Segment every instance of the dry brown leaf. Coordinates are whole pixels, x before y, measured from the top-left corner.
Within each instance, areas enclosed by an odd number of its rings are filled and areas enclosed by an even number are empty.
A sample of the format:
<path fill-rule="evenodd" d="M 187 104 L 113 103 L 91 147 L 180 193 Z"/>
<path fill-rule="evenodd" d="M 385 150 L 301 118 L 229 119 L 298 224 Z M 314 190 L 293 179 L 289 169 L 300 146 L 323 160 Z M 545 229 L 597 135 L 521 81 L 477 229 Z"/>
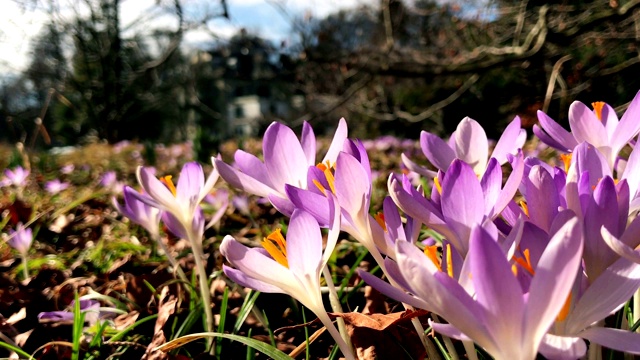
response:
<path fill-rule="evenodd" d="M 154 350 L 155 349 L 166 342 L 166 338 L 162 329 L 169 318 L 175 311 L 177 300 L 173 295 L 169 296 L 167 302 L 166 300 L 168 292 L 168 287 L 164 287 L 161 293 L 161 300 L 158 309 L 158 317 L 155 324 L 153 338 L 141 360 L 161 360 L 168 359 L 168 355 L 162 351 Z"/>
<path fill-rule="evenodd" d="M 385 359 L 424 359 L 426 353 L 411 322 L 413 318 L 427 315 L 428 311 L 420 310 L 409 310 L 388 314 L 373 314 L 367 315 L 359 313 L 329 314 L 333 317 L 343 317 L 358 359 L 362 360 Z"/>
<path fill-rule="evenodd" d="M 131 312 L 117 316 L 113 321 L 114 321 L 114 325 L 115 329 L 120 331 L 123 330 L 132 325 L 136 322 L 139 316 L 139 312 L 137 311 L 131 311 Z"/>

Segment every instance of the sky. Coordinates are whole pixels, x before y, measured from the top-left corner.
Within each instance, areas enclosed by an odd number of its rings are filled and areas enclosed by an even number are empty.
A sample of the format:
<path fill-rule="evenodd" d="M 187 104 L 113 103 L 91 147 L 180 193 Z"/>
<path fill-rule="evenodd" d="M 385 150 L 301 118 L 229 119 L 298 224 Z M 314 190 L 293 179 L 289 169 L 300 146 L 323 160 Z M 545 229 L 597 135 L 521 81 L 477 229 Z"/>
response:
<path fill-rule="evenodd" d="M 228 38 L 243 28 L 277 43 L 284 41 L 291 42 L 291 29 L 290 16 L 308 16 L 320 18 L 344 8 L 351 8 L 368 3 L 378 3 L 374 0 L 227 0 L 230 19 L 218 19 L 209 23 L 209 29 L 222 38 Z M 30 42 L 47 22 L 50 17 L 44 9 L 29 7 L 25 10 L 23 4 L 31 4 L 37 0 L 0 0 L 1 5 L 0 18 L 0 75 L 16 74 L 27 67 L 29 51 L 31 46 Z M 123 29 L 133 28 L 143 21 L 135 21 L 141 17 L 152 17 L 159 28 L 177 24 L 174 18 L 162 15 L 162 10 L 154 4 L 171 1 L 153 0 L 121 0 L 121 25 Z M 220 9 L 218 0 L 183 0 L 185 13 L 195 16 L 203 13 L 207 4 L 213 9 Z M 183 43 L 187 48 L 213 40 L 207 31 L 191 31 L 185 35 Z M 68 8 L 60 12 L 70 17 L 75 9 L 71 5 L 78 0 L 59 0 L 59 2 Z M 150 29 L 154 26 L 145 25 L 145 29 Z M 286 8 L 286 14 L 279 9 Z"/>

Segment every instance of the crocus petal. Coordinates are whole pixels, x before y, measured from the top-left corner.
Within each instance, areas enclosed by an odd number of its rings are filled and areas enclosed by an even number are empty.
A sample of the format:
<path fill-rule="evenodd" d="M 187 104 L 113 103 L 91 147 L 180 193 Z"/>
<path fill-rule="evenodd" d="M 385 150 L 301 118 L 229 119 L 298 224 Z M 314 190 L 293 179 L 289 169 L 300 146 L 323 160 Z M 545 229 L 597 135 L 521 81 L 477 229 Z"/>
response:
<path fill-rule="evenodd" d="M 481 226 L 474 226 L 469 242 L 469 252 L 467 256 L 470 258 L 472 279 L 476 293 L 477 301 L 488 314 L 486 325 L 493 336 L 497 339 L 507 339 L 511 336 L 512 340 L 516 343 L 522 342 L 521 333 L 516 330 L 519 325 L 513 324 L 523 318 L 524 305 L 522 289 L 513 275 L 510 264 L 507 260 L 498 243 Z"/>
<path fill-rule="evenodd" d="M 294 204 L 288 199 L 278 196 L 279 195 L 269 194 L 268 198 L 272 205 L 281 213 L 286 216 L 290 217 L 293 212 L 296 208 Z"/>
<path fill-rule="evenodd" d="M 476 174 L 480 174 L 484 172 L 488 158 L 488 140 L 485 132 L 478 122 L 466 116 L 459 124 L 456 130 L 455 139 L 455 151 L 457 158 L 461 159 L 471 166 Z"/>
<path fill-rule="evenodd" d="M 548 232 L 552 222 L 558 212 L 559 200 L 555 183 L 551 175 L 542 167 L 537 165 L 531 168 L 526 186 L 527 197 L 526 198 L 530 221 L 537 225 L 542 229 Z"/>
<path fill-rule="evenodd" d="M 320 194 L 315 193 L 311 191 L 298 188 L 294 186 L 286 185 L 285 190 L 287 195 L 295 207 L 305 210 L 313 216 L 317 220 L 321 227 L 328 227 L 330 222 L 330 211 L 328 205 L 327 198 Z"/>
<path fill-rule="evenodd" d="M 640 90 L 631 102 L 629 106 L 620 120 L 610 141 L 611 145 L 614 150 L 618 150 L 625 146 L 631 139 L 637 135 L 640 130 L 640 123 L 637 118 L 640 114 Z"/>
<path fill-rule="evenodd" d="M 579 333 L 579 336 L 593 342 L 601 345 L 605 347 L 627 353 L 638 355 L 640 354 L 640 334 L 638 333 L 613 328 L 593 327 Z"/>
<path fill-rule="evenodd" d="M 336 193 L 340 206 L 353 216 L 361 211 L 366 206 L 363 202 L 363 195 L 368 195 L 370 192 L 371 184 L 365 170 L 359 161 L 352 156 L 343 152 L 338 155 L 336 163 L 335 180 L 335 187 Z"/>
<path fill-rule="evenodd" d="M 540 141 L 548 146 L 563 152 L 570 152 L 571 150 L 566 147 L 559 142 L 550 137 L 541 127 L 534 123 L 532 130 L 534 134 Z M 574 142 L 576 140 L 572 139 Z"/>
<path fill-rule="evenodd" d="M 262 182 L 233 168 L 219 159 L 214 159 L 214 165 L 222 178 L 233 187 L 242 191 L 262 197 L 268 197 L 270 193 L 278 192 L 277 190 Z"/>
<path fill-rule="evenodd" d="M 613 312 L 627 301 L 640 286 L 640 265 L 633 263 L 626 259 L 621 258 L 608 268 L 596 279 L 590 285 L 582 295 L 566 319 L 565 318 L 567 333 L 577 333 L 594 323 L 603 319 Z"/>
<path fill-rule="evenodd" d="M 567 131 L 561 126 L 558 124 L 542 111 L 538 110 L 537 113 L 538 118 L 541 127 L 550 137 L 552 139 L 561 147 L 553 146 L 557 144 L 552 144 L 547 142 L 547 145 L 554 147 L 565 152 L 569 152 L 579 144 L 575 139 L 573 135 Z M 539 136 L 543 141 L 545 140 Z"/>
<path fill-rule="evenodd" d="M 484 213 L 489 214 L 494 206 L 499 196 L 502 185 L 502 170 L 497 159 L 491 158 L 483 175 L 480 182 L 484 198 L 484 204 L 485 206 Z"/>
<path fill-rule="evenodd" d="M 265 132 L 263 139 L 263 147 L 264 161 L 270 178 L 275 189 L 283 194 L 285 184 L 290 184 L 295 186 L 302 187 L 306 184 L 306 179 L 307 169 L 309 165 L 306 160 L 306 156 L 297 137 L 291 129 L 284 125 L 274 122 L 268 128 Z"/>
<path fill-rule="evenodd" d="M 507 160 L 507 154 L 511 154 L 515 155 L 517 153 L 517 149 L 522 148 L 526 140 L 526 130 L 521 129 L 521 121 L 519 116 L 516 116 L 504 130 L 500 138 L 496 144 L 491 155 L 491 157 L 496 159 L 499 164 L 504 164 Z"/>
<path fill-rule="evenodd" d="M 640 147 L 636 145 L 629 156 L 627 164 L 623 173 L 620 179 L 626 179 L 629 186 L 630 195 L 632 199 L 635 198 L 640 184 Z"/>
<path fill-rule="evenodd" d="M 366 283 L 388 297 L 417 308 L 428 310 L 431 306 L 426 302 L 418 298 L 414 297 L 382 280 L 381 279 L 362 270 L 357 270 L 359 275 L 362 279 Z"/>
<path fill-rule="evenodd" d="M 270 187 L 272 187 L 271 181 L 269 177 L 266 165 L 257 157 L 242 150 L 237 150 L 234 154 L 234 160 L 236 165 L 241 172 L 249 176 Z"/>
<path fill-rule="evenodd" d="M 338 126 L 334 134 L 332 141 L 326 154 L 322 161 L 323 164 L 328 160 L 331 164 L 335 163 L 339 153 L 343 150 L 344 143 L 347 138 L 348 134 L 348 130 L 346 120 L 342 117 L 339 122 Z"/>
<path fill-rule="evenodd" d="M 270 293 L 285 293 L 280 288 L 270 284 L 250 277 L 241 271 L 227 266 L 223 264 L 223 270 L 226 275 L 233 281 L 238 284 L 244 287 L 250 288 L 261 292 Z"/>
<path fill-rule="evenodd" d="M 137 172 L 138 181 L 149 196 L 135 196 L 142 201 L 150 204 L 148 205 L 162 207 L 167 210 L 179 212 L 181 211 L 178 207 L 174 196 L 169 189 L 152 174 L 149 170 L 142 167 L 138 167 Z M 149 199 L 154 199 L 149 203 Z M 144 201 L 146 197 L 148 201 Z"/>
<path fill-rule="evenodd" d="M 618 239 L 613 235 L 602 225 L 601 234 L 605 243 L 618 255 L 627 259 L 633 262 L 640 264 L 640 252 L 632 248 L 626 244 L 622 241 Z M 635 218 L 634 220 L 640 219 L 640 218 Z"/>
<path fill-rule="evenodd" d="M 539 349 L 540 353 L 549 359 L 570 360 L 582 358 L 586 353 L 587 347 L 585 342 L 579 337 L 571 337 L 559 336 L 551 334 L 545 334 L 545 335 Z"/>
<path fill-rule="evenodd" d="M 526 339 L 530 339 L 534 343 L 539 343 L 549 328 L 553 323 L 564 305 L 566 299 L 570 292 L 580 267 L 583 244 L 582 231 L 577 218 L 573 217 L 562 226 L 550 240 L 535 269 L 535 275 L 530 286 L 525 315 L 526 333 L 522 336 Z"/>
<path fill-rule="evenodd" d="M 439 137 L 426 131 L 421 132 L 420 142 L 421 148 L 424 154 L 431 163 L 437 168 L 441 170 L 446 171 L 451 163 L 456 158 L 456 154 L 451 147 Z"/>
<path fill-rule="evenodd" d="M 222 254 L 235 268 L 244 273 L 249 277 L 265 283 L 271 284 L 279 288 L 284 292 L 290 294 L 300 287 L 298 282 L 287 268 L 283 266 L 257 249 L 251 249 L 241 244 L 230 236 L 226 236 L 219 247 Z"/>
<path fill-rule="evenodd" d="M 316 140 L 315 135 L 311 126 L 307 121 L 304 121 L 303 126 L 300 143 L 305 154 L 308 166 L 314 165 L 316 160 Z"/>
<path fill-rule="evenodd" d="M 519 184 L 521 183 L 524 172 L 524 164 L 522 151 L 520 149 L 517 154 L 518 155 L 513 156 L 509 154 L 507 156 L 512 167 L 512 170 L 503 187 L 491 211 L 486 216 L 494 220 L 499 215 L 512 200 L 518 189 Z"/>
<path fill-rule="evenodd" d="M 461 160 L 456 159 L 447 171 L 445 178 L 442 183 L 442 192 L 441 197 L 442 213 L 447 224 L 457 235 L 462 242 L 458 244 L 454 244 L 462 254 L 466 254 L 468 249 L 466 244 L 472 226 L 480 223 L 485 215 L 484 208 L 485 204 L 481 186 L 472 168 Z"/>
<path fill-rule="evenodd" d="M 451 325 L 452 324 L 447 324 L 437 323 L 429 319 L 428 321 L 433 330 L 443 335 L 457 340 L 466 341 L 474 341 L 470 338 L 463 333 L 457 328 Z"/>
<path fill-rule="evenodd" d="M 421 166 L 417 164 L 411 160 L 403 153 L 402 152 L 401 157 L 402 162 L 408 170 L 412 171 L 428 178 L 434 178 L 437 174 L 437 172 L 430 170 L 425 167 Z"/>
<path fill-rule="evenodd" d="M 596 116 L 593 111 L 584 104 L 578 101 L 574 101 L 570 106 L 569 111 L 569 124 L 573 135 L 578 143 L 587 142 L 597 147 L 605 146 L 609 144 L 606 131 L 601 121 Z"/>
<path fill-rule="evenodd" d="M 336 198 L 330 193 L 328 197 L 329 203 L 329 221 L 330 219 L 329 228 L 325 249 L 322 256 L 322 263 L 321 265 L 323 268 L 328 261 L 332 254 L 337 243 L 340 232 L 341 226 L 341 212 Z"/>
<path fill-rule="evenodd" d="M 189 162 L 184 165 L 182 169 L 176 185 L 176 198 L 178 202 L 195 205 L 198 201 L 200 191 L 204 186 L 204 173 L 201 165 L 196 162 Z"/>
<path fill-rule="evenodd" d="M 289 224 L 286 243 L 287 257 L 289 268 L 292 272 L 298 276 L 317 276 L 315 273 L 317 266 L 321 261 L 322 255 L 322 236 L 317 222 L 311 215 L 304 211 L 300 210 L 295 210 L 292 215 Z"/>
<path fill-rule="evenodd" d="M 489 347 L 494 343 L 483 322 L 481 309 L 456 281 L 444 274 L 444 279 L 437 278 L 438 270 L 434 275 L 426 265 L 429 261 L 422 252 L 414 245 L 407 242 L 396 242 L 396 249 L 399 268 L 406 282 L 410 287 L 409 291 L 427 302 L 432 308 L 431 310 L 441 315 L 452 324 L 460 329 L 482 346 Z"/>

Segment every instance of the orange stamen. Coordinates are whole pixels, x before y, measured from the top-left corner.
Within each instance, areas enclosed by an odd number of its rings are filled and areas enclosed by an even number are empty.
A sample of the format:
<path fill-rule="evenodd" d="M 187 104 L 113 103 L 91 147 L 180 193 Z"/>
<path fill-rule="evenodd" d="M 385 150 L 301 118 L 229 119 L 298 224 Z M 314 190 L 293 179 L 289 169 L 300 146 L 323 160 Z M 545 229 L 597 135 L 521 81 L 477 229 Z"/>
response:
<path fill-rule="evenodd" d="M 275 260 L 282 265 L 288 268 L 288 263 L 286 251 L 286 241 L 282 235 L 280 229 L 277 229 L 274 231 L 265 238 L 264 237 L 261 244 L 265 249 L 272 257 Z"/>
<path fill-rule="evenodd" d="M 528 206 L 526 202 L 527 201 L 522 200 L 518 202 L 527 217 L 529 217 L 529 213 Z"/>
<path fill-rule="evenodd" d="M 322 171 L 325 177 L 330 188 L 332 193 L 336 194 L 335 185 L 335 179 L 333 174 L 332 169 L 335 170 L 335 164 L 333 167 L 330 163 L 327 159 L 326 164 L 320 163 L 315 166 Z M 313 180 L 313 182 L 320 191 L 326 196 L 326 190 L 324 186 L 317 180 Z"/>
<path fill-rule="evenodd" d="M 568 172 L 570 165 L 572 157 L 572 154 L 560 154 L 560 157 L 564 164 L 564 168 L 565 172 Z"/>
<path fill-rule="evenodd" d="M 160 180 L 163 184 L 165 184 L 174 196 L 175 197 L 177 193 L 176 188 L 172 181 L 172 176 L 170 175 L 166 175 L 168 176 L 161 177 Z"/>
<path fill-rule="evenodd" d="M 442 272 L 441 261 L 438 256 L 437 249 L 438 245 L 433 245 L 431 246 L 426 246 L 424 250 L 425 255 L 427 256 L 438 269 L 438 270 Z"/>
<path fill-rule="evenodd" d="M 602 110 L 605 104 L 604 102 L 593 102 L 592 105 L 595 114 L 600 121 L 602 121 Z"/>
<path fill-rule="evenodd" d="M 387 232 L 386 221 L 385 223 L 384 213 L 380 212 L 378 212 L 378 213 L 374 215 L 374 218 L 378 224 L 382 227 L 385 232 Z"/>
<path fill-rule="evenodd" d="M 562 308 L 557 317 L 557 321 L 564 321 L 568 315 L 570 311 L 570 307 L 572 298 L 572 294 L 570 292 Z"/>
<path fill-rule="evenodd" d="M 523 252 L 524 257 L 525 258 L 513 256 L 513 261 L 514 261 L 532 275 L 535 275 L 535 271 L 532 266 L 531 264 L 530 255 L 529 249 L 525 249 Z"/>

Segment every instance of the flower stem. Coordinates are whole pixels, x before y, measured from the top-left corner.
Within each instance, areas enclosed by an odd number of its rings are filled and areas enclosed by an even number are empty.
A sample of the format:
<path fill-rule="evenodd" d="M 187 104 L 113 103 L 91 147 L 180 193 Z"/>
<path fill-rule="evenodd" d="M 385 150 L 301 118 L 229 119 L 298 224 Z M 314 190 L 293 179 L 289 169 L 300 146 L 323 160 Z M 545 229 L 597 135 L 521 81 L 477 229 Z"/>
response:
<path fill-rule="evenodd" d="M 22 259 L 23 271 L 24 281 L 25 281 L 29 278 L 28 267 L 28 258 L 27 254 L 23 254 L 21 255 Z"/>
<path fill-rule="evenodd" d="M 195 268 L 199 279 L 199 285 L 203 309 L 205 313 L 206 327 L 207 332 L 214 332 L 214 324 L 211 306 L 211 299 L 208 281 L 208 274 L 207 276 L 204 260 L 204 254 L 201 245 L 202 239 L 197 239 L 191 234 L 194 234 L 190 231 L 190 241 L 196 264 Z M 210 352 L 214 352 L 213 342 L 213 338 L 207 338 L 207 347 Z"/>
<path fill-rule="evenodd" d="M 337 313 L 344 313 L 342 308 L 330 273 L 327 264 L 323 269 L 323 274 L 326 283 L 329 290 L 329 298 L 331 306 L 333 311 Z M 350 338 L 347 332 L 346 326 L 343 318 L 337 318 L 338 329 L 341 335 L 347 346 L 351 349 L 353 348 L 351 343 Z"/>
<path fill-rule="evenodd" d="M 165 255 L 169 261 L 173 269 L 179 278 L 187 284 L 190 283 L 185 274 L 179 265 L 176 260 L 169 251 L 169 250 L 162 240 L 158 234 L 153 234 L 152 236 L 154 240 L 158 243 Z"/>
<path fill-rule="evenodd" d="M 340 333 L 336 328 L 326 312 L 323 310 L 315 313 L 323 324 L 329 332 L 336 342 L 338 346 L 347 360 L 354 360 L 356 359 L 351 348 L 343 339 Z"/>
<path fill-rule="evenodd" d="M 427 338 L 424 332 L 424 328 L 420 322 L 418 318 L 412 318 L 411 321 L 418 335 L 420 340 L 426 351 L 429 359 L 437 360 L 441 359 L 440 354 L 431 340 Z M 402 288 L 393 278 L 388 275 L 382 256 L 378 249 L 374 247 L 373 249 L 369 249 L 369 251 L 372 255 L 378 264 L 391 285 L 397 288 Z M 407 310 L 413 310 L 412 306 L 403 303 L 404 308 Z"/>

